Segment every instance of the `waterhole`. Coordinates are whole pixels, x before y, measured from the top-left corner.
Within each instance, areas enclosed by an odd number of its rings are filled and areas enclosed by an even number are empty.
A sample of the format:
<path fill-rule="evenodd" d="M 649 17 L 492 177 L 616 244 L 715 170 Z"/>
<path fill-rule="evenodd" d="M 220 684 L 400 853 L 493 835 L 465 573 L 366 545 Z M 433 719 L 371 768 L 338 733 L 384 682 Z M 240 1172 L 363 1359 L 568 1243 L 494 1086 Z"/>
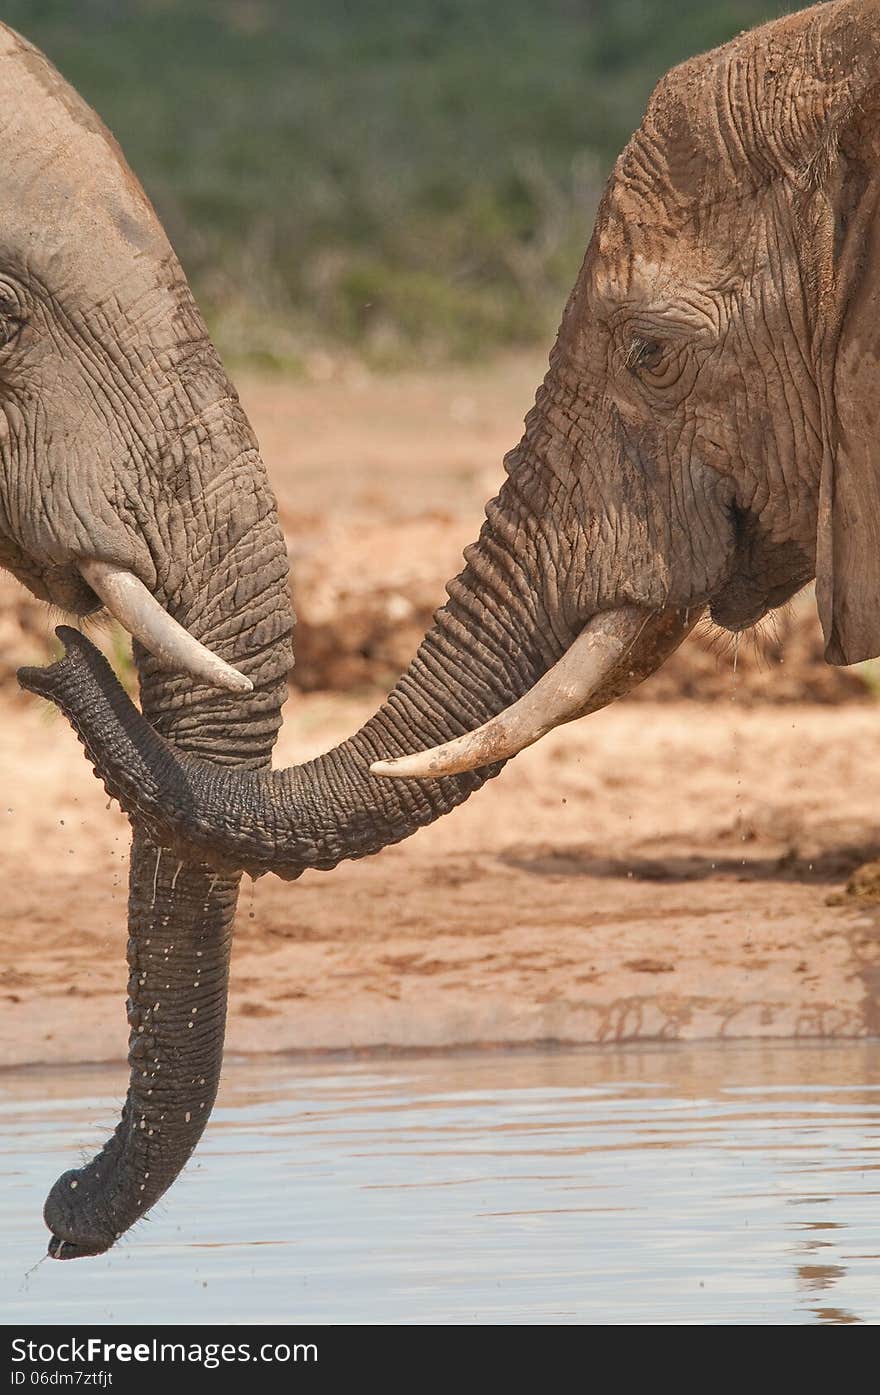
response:
<path fill-rule="evenodd" d="M 27 1069 L 0 1073 L 3 1269 L 0 1299 L 5 1322 L 101 1322 L 754 1323 L 880 1322 L 880 1043 L 812 1044 L 758 1043 L 476 1053 L 420 1058 L 228 1060 L 214 1119 L 191 1165 L 165 1200 L 107 1256 L 32 1268 L 46 1246 L 41 1206 L 54 1177 L 107 1137 L 126 1087 L 123 1068 Z"/>

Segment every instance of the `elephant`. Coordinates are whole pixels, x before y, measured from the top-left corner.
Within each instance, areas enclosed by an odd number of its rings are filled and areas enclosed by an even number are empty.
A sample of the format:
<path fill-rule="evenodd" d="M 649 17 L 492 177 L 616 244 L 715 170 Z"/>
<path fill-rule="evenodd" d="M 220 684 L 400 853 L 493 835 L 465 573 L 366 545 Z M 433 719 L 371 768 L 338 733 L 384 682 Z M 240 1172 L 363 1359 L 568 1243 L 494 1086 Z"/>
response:
<path fill-rule="evenodd" d="M 58 1179 L 45 1204 L 51 1254 L 63 1259 L 102 1252 L 159 1198 L 189 1158 L 209 1115 L 220 1072 L 231 927 L 240 873 L 288 878 L 376 852 L 457 806 L 542 733 L 618 699 L 663 664 L 704 612 L 729 632 L 744 631 L 815 578 L 828 662 L 847 665 L 880 653 L 880 473 L 872 455 L 880 334 L 880 112 L 880 0 L 834 0 L 776 20 L 674 69 L 659 82 L 604 191 L 589 244 L 520 443 L 504 458 L 506 478 L 413 660 L 372 718 L 340 746 L 298 768 L 270 769 L 291 649 L 286 559 L 275 506 L 253 436 L 158 222 L 106 131 L 35 49 L 3 30 L 2 73 L 19 95 L 6 139 L 2 282 L 0 559 L 38 594 L 82 616 L 105 604 L 132 631 L 141 689 L 140 712 L 86 636 L 61 626 L 64 656 L 49 668 L 21 670 L 21 684 L 65 711 L 99 777 L 133 822 L 129 910 L 130 1086 L 118 1128 L 97 1158 Z"/>

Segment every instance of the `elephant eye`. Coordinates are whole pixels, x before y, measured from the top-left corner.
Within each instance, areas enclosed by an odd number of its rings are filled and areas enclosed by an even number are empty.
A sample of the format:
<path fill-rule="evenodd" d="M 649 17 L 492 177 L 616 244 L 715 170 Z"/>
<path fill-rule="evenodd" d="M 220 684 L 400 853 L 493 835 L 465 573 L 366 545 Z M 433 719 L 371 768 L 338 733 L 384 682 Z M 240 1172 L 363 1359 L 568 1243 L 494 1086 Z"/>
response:
<path fill-rule="evenodd" d="M 640 368 L 650 370 L 657 367 L 663 358 L 663 347 L 659 342 L 636 335 L 631 341 L 625 357 L 625 366 L 632 371 Z"/>
<path fill-rule="evenodd" d="M 4 348 L 13 344 L 17 341 L 27 320 L 25 308 L 20 298 L 13 289 L 0 283 L 0 349 Z"/>

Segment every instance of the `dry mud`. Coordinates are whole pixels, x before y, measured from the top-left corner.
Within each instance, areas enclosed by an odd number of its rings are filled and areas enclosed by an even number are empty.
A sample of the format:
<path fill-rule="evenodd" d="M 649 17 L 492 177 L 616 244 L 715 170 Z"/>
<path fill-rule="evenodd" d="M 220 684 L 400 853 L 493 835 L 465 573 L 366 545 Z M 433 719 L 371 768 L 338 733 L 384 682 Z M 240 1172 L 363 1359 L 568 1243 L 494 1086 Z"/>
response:
<path fill-rule="evenodd" d="M 871 872 L 845 887 L 856 869 L 880 855 L 875 795 L 880 739 L 871 675 L 828 670 L 808 598 L 739 657 L 734 688 L 731 651 L 709 636 L 693 639 L 639 697 L 550 735 L 452 816 L 381 856 L 286 885 L 269 878 L 243 888 L 234 963 L 228 1047 L 233 1051 L 446 1047 L 461 1044 L 776 1036 L 860 1036 L 880 1033 L 880 919 Z M 464 371 L 372 381 L 356 372 L 296 385 L 245 380 L 242 387 L 274 480 L 297 574 L 298 668 L 277 761 L 306 759 L 352 731 L 406 660 L 479 522 L 482 501 L 499 487 L 501 455 L 515 440 L 541 365 L 524 357 L 472 378 Z M 126 822 L 107 802 L 65 724 L 7 682 L 0 684 L 0 940 L 0 1063 L 119 1060 L 124 1054 Z M 49 618 L 10 581 L 0 591 L 2 674 L 49 651 Z"/>

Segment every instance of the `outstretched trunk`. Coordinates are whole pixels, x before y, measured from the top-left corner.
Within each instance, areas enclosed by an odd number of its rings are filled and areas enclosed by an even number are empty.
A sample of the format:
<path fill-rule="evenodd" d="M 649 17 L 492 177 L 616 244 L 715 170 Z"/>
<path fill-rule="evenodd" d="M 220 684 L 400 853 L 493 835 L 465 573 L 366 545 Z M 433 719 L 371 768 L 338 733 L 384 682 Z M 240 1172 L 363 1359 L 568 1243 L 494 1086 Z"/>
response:
<path fill-rule="evenodd" d="M 208 1120 L 218 1087 L 223 1051 L 230 952 L 240 873 L 219 874 L 190 851 L 175 855 L 136 829 L 131 852 L 128 913 L 128 1002 L 130 1083 L 117 1130 L 92 1161 L 58 1178 L 47 1199 L 43 1215 L 52 1234 L 48 1252 L 64 1260 L 105 1251 L 160 1198 L 188 1161 Z M 189 510 L 203 512 L 192 521 L 206 547 L 206 556 L 167 557 L 159 597 L 190 632 L 233 660 L 254 684 L 246 698 L 194 686 L 187 677 L 171 676 L 139 645 L 135 645 L 144 715 L 174 751 L 246 770 L 268 765 L 287 688 L 292 620 L 287 589 L 287 558 L 271 495 L 246 422 L 235 402 L 225 400 L 205 414 L 212 430 L 196 470 L 206 497 L 186 503 Z M 225 516 L 220 513 L 222 494 L 216 486 L 232 463 L 247 471 L 250 493 Z M 228 607 L 229 591 L 235 591 L 237 606 Z M 180 581 L 180 566 L 188 569 L 188 580 Z"/>
<path fill-rule="evenodd" d="M 369 766 L 472 731 L 523 696 L 558 661 L 596 613 L 639 604 L 659 612 L 669 592 L 668 570 L 659 572 L 659 595 L 638 585 L 616 594 L 620 557 L 631 553 L 632 519 L 620 520 L 611 489 L 592 488 L 584 464 L 576 310 L 569 313 L 569 371 L 558 354 L 502 493 L 437 623 L 386 704 L 351 741 L 302 769 L 268 773 L 290 659 L 286 553 L 272 495 L 253 437 L 158 221 L 101 124 L 39 54 L 0 25 L 0 74 L 11 94 L 1 173 L 12 266 L 36 286 L 6 296 L 4 349 L 17 390 L 1 453 L 4 478 L 0 554 L 35 591 L 82 615 L 104 602 L 151 653 L 136 646 L 143 714 L 137 712 L 89 643 L 72 632 L 66 658 L 44 674 L 24 674 L 24 684 L 60 702 L 76 724 L 110 790 L 135 817 L 129 908 L 130 1087 L 119 1127 L 96 1159 L 58 1181 L 45 1204 L 53 1254 L 63 1258 L 103 1251 L 160 1196 L 189 1158 L 211 1108 L 221 1061 L 230 939 L 240 870 L 287 876 L 374 851 L 448 811 L 499 769 L 497 762 L 432 782 L 378 780 Z M 625 666 L 590 698 L 595 706 L 645 675 L 687 630 L 688 620 L 662 613 L 645 624 Z M 606 551 L 587 517 L 592 507 L 611 541 Z M 594 497 L 585 509 L 578 498 L 586 484 Z M 579 707 L 566 699 L 560 721 Z"/>
<path fill-rule="evenodd" d="M 303 766 L 272 772 L 266 768 L 277 729 L 287 664 L 286 560 L 268 488 L 236 495 L 222 518 L 206 503 L 196 534 L 205 544 L 201 559 L 169 557 L 161 600 L 195 637 L 254 681 L 253 693 L 233 697 L 194 689 L 188 679 L 170 678 L 140 649 L 143 715 L 133 706 L 100 653 L 78 632 L 61 628 L 66 656 L 49 669 L 21 671 L 23 685 L 57 702 L 70 718 L 108 791 L 129 813 L 135 826 L 129 913 L 130 1088 L 120 1125 L 97 1159 L 58 1181 L 45 1206 L 52 1253 L 62 1258 L 101 1251 L 156 1201 L 188 1160 L 212 1108 L 221 1062 L 231 928 L 240 872 L 296 878 L 307 868 L 328 869 L 398 841 L 455 807 L 501 769 L 501 760 L 437 780 L 383 780 L 370 772 L 371 765 L 470 733 L 529 692 L 568 651 L 600 606 L 582 540 L 568 563 L 548 553 L 559 541 L 546 535 L 554 480 L 527 438 L 508 463 L 515 466 L 449 594 L 409 668 L 378 712 L 349 741 Z M 596 710 L 653 672 L 692 627 L 698 613 L 661 609 L 638 620 L 635 643 L 579 710 Z M 243 524 L 247 504 L 264 497 L 270 506 Z M 222 474 L 223 455 L 212 442 L 214 474 Z M 533 436 L 545 430 L 538 412 L 530 419 Z M 185 566 L 198 574 L 182 584 L 179 573 Z M 172 601 L 183 594 L 192 598 L 185 609 Z M 577 713 L 570 702 L 563 721 Z"/>
<path fill-rule="evenodd" d="M 438 780 L 383 781 L 370 773 L 371 764 L 470 732 L 527 693 L 570 647 L 585 623 L 546 615 L 538 588 L 504 537 L 506 514 L 496 506 L 460 577 L 449 586 L 450 597 L 409 668 L 378 712 L 349 740 L 308 764 L 279 771 L 225 769 L 171 749 L 129 702 L 103 658 L 77 632 L 63 631 L 67 655 L 51 669 L 26 671 L 21 681 L 59 704 L 71 720 L 109 793 L 128 811 L 134 822 L 175 857 L 200 861 L 227 872 L 244 870 L 254 877 L 270 871 L 290 881 L 309 868 L 330 869 L 342 860 L 365 856 L 400 840 L 452 809 L 501 768 L 502 761 Z M 655 670 L 691 629 L 700 613 L 664 610 L 648 618 L 639 632 L 638 645 L 590 702 L 588 711 L 604 705 Z"/>

